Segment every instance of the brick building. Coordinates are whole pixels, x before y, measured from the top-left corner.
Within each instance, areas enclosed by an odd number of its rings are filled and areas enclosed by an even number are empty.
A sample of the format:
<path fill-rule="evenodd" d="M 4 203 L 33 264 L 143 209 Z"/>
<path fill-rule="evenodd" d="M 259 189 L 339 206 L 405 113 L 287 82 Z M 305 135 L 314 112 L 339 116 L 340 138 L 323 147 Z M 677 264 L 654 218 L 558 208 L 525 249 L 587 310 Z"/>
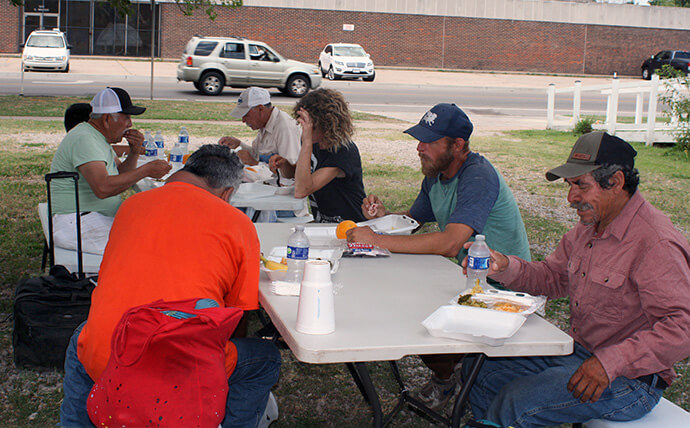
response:
<path fill-rule="evenodd" d="M 375 2 L 363 0 L 245 0 L 243 7 L 236 9 L 218 9 L 218 17 L 212 21 L 202 11 L 185 17 L 174 2 L 156 0 L 156 55 L 166 58 L 179 57 L 186 42 L 195 34 L 214 36 L 235 35 L 266 42 L 285 57 L 315 63 L 322 47 L 331 42 L 353 42 L 363 45 L 377 65 L 439 68 L 591 74 L 618 74 L 636 75 L 644 58 L 663 49 L 690 50 L 690 9 L 634 6 L 630 5 L 539 0 L 383 0 Z M 46 28 L 57 26 L 66 31 L 75 55 L 110 55 L 149 56 L 151 51 L 151 2 L 133 2 L 134 14 L 122 19 L 105 3 L 93 0 L 26 0 L 25 8 L 15 8 L 6 1 L 0 3 L 0 52 L 19 52 L 19 45 L 30 31 L 42 24 Z"/>

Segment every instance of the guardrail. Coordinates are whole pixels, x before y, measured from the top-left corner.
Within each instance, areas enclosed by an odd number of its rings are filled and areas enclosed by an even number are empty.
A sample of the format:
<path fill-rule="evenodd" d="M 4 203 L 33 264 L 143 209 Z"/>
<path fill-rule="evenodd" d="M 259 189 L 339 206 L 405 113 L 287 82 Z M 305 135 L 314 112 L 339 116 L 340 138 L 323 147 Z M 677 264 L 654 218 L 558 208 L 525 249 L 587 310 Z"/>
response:
<path fill-rule="evenodd" d="M 554 84 L 549 85 L 547 91 L 547 129 L 554 129 L 556 94 L 573 94 L 572 121 L 573 126 L 581 120 L 581 92 L 598 92 L 607 97 L 606 122 L 601 125 L 594 125 L 593 128 L 606 130 L 610 135 L 618 135 L 622 138 L 634 141 L 643 141 L 649 146 L 656 142 L 673 142 L 673 132 L 679 128 L 679 119 L 677 115 L 673 115 L 669 124 L 657 122 L 657 111 L 659 96 L 668 92 L 669 88 L 665 85 L 660 88 L 660 80 L 658 75 L 654 74 L 650 82 L 621 83 L 614 74 L 611 84 L 583 87 L 580 81 L 575 81 L 574 86 L 566 88 L 556 88 Z M 636 103 L 634 124 L 625 124 L 617 122 L 619 96 L 623 94 L 636 94 Z M 648 101 L 646 115 L 646 122 L 642 121 L 644 114 L 644 95 L 648 93 Z M 674 96 L 678 96 L 679 92 L 688 91 L 687 90 L 674 91 Z"/>

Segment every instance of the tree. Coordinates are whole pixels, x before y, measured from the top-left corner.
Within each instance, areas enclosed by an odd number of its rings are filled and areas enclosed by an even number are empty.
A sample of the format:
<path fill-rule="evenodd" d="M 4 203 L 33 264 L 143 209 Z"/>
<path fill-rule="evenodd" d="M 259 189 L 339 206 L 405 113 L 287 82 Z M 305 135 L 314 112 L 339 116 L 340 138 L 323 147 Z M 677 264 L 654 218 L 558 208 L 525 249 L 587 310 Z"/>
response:
<path fill-rule="evenodd" d="M 660 6 L 683 7 L 690 7 L 690 0 L 652 0 L 651 2 L 650 0 L 650 5 L 656 6 Z"/>
<path fill-rule="evenodd" d="M 242 0 L 175 0 L 178 7 L 184 14 L 188 16 L 193 14 L 197 10 L 203 10 L 213 21 L 217 16 L 216 7 L 221 7 L 234 8 L 242 6 Z M 132 14 L 133 11 L 130 0 L 107 0 L 121 16 Z M 24 5 L 24 0 L 8 0 L 11 4 L 18 7 Z M 151 0 L 153 3 L 155 0 Z"/>
<path fill-rule="evenodd" d="M 679 152 L 683 158 L 690 161 L 690 99 L 687 94 L 690 92 L 690 77 L 683 72 L 672 67 L 666 63 L 658 72 L 659 76 L 664 79 L 664 83 L 667 89 L 667 94 L 660 99 L 672 109 L 667 114 L 678 119 L 678 127 L 674 135 L 676 143 L 674 149 Z"/>

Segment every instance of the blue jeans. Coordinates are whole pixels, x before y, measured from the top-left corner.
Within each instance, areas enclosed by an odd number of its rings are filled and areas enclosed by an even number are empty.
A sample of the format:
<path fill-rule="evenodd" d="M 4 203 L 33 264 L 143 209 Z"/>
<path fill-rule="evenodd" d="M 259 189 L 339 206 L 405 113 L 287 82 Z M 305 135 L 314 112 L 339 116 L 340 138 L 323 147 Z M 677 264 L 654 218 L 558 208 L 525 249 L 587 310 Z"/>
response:
<path fill-rule="evenodd" d="M 281 360 L 279 351 L 270 341 L 251 338 L 230 339 L 237 347 L 238 357 L 236 368 L 228 380 L 229 389 L 226 404 L 226 412 L 222 424 L 222 428 L 237 427 L 257 427 L 267 403 L 270 390 L 278 380 Z M 87 398 L 94 383 L 86 372 L 77 355 L 77 346 L 78 338 L 84 323 L 82 323 L 73 334 L 66 352 L 65 373 L 63 385 L 64 397 L 60 412 L 60 425 L 64 427 L 94 427 L 87 414 L 86 404 Z"/>
<path fill-rule="evenodd" d="M 620 421 L 634 420 L 643 416 L 653 408 L 661 398 L 663 390 L 646 384 L 638 380 L 621 377 L 616 378 L 602 394 L 598 401 L 584 403 L 574 397 L 567 389 L 568 382 L 579 366 L 593 354 L 575 342 L 574 352 L 567 356 L 507 358 L 487 358 L 484 363 L 470 392 L 469 399 L 475 419 L 485 419 L 505 427 L 557 426 L 561 424 L 583 422 L 598 418 Z M 468 357 L 463 364 L 463 378 L 467 377 L 474 358 Z M 659 377 L 654 376 L 655 384 Z"/>

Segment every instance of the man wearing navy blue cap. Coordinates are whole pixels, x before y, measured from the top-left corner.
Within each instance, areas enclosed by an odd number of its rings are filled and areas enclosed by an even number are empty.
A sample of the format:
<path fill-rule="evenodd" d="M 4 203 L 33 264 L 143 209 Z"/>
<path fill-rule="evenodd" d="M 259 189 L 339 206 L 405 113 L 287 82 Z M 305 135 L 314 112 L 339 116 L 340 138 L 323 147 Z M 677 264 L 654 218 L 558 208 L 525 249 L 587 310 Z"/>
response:
<path fill-rule="evenodd" d="M 427 111 L 418 124 L 404 131 L 419 141 L 417 149 L 425 179 L 416 200 L 406 214 L 421 223 L 437 221 L 440 231 L 436 232 L 406 236 L 376 235 L 368 226 L 348 230 L 348 241 L 368 243 L 389 249 L 394 252 L 424 254 L 437 254 L 462 260 L 465 253 L 462 245 L 477 234 L 485 235 L 488 246 L 502 248 L 501 252 L 530 259 L 530 250 L 523 222 L 513 195 L 501 176 L 486 158 L 469 150 L 469 139 L 474 127 L 466 114 L 454 104 L 440 103 Z M 453 369 L 460 356 L 431 356 L 421 357 L 434 373 L 430 381 L 421 391 L 420 398 L 436 410 L 443 408 L 455 393 L 457 384 Z M 370 195 L 363 201 L 362 209 L 366 218 L 375 218 L 390 214 L 376 195 Z"/>

